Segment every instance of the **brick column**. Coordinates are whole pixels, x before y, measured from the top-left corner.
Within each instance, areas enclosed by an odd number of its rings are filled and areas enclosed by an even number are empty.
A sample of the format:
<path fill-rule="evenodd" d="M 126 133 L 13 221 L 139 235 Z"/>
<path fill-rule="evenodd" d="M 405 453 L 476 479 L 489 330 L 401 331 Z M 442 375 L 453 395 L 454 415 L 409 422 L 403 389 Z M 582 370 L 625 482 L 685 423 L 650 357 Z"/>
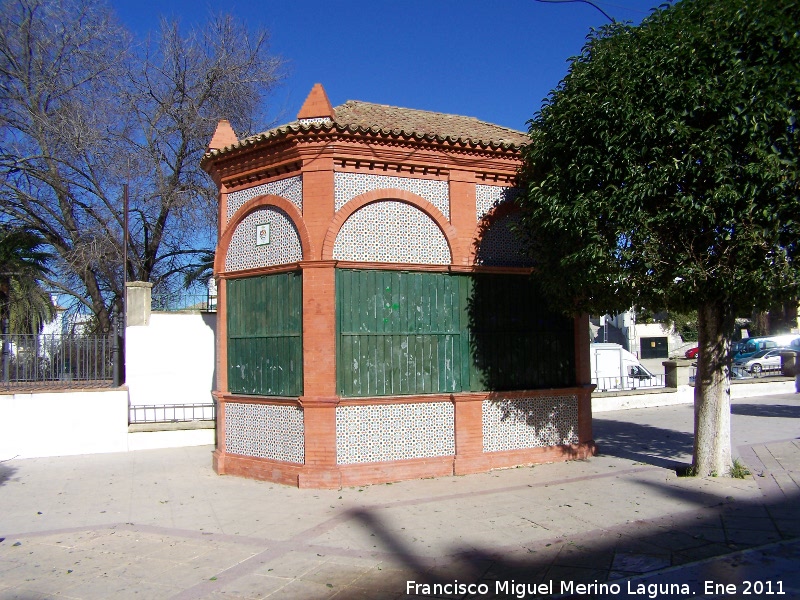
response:
<path fill-rule="evenodd" d="M 450 213 L 450 221 L 457 231 L 458 236 L 453 245 L 452 258 L 452 264 L 460 266 L 468 265 L 471 251 L 472 236 L 476 227 L 476 188 L 474 172 L 468 171 L 461 171 L 453 169 L 449 175 Z"/>
<path fill-rule="evenodd" d="M 484 455 L 483 449 L 482 407 L 485 394 L 477 394 L 465 395 L 453 395 L 455 424 L 455 443 L 456 453 L 453 466 L 455 475 L 461 475 L 482 472 L 490 468 L 490 459 Z"/>
<path fill-rule="evenodd" d="M 305 465 L 298 479 L 299 487 L 318 487 L 340 488 L 340 478 L 336 461 L 336 408 L 339 399 L 336 393 L 335 285 L 335 261 L 302 263 L 303 273 L 303 387 L 304 393 L 300 400 L 304 411 Z"/>
<path fill-rule="evenodd" d="M 229 392 L 228 383 L 227 340 L 227 280 L 220 277 L 217 281 L 217 316 L 216 341 L 217 347 L 215 391 L 226 393 Z"/>
<path fill-rule="evenodd" d="M 217 316 L 216 339 L 216 379 L 213 394 L 216 404 L 216 447 L 212 457 L 212 466 L 217 474 L 226 474 L 225 435 L 225 405 L 224 394 L 228 393 L 227 330 L 227 280 L 220 277 L 217 281 Z"/>
<path fill-rule="evenodd" d="M 320 260 L 325 237 L 334 215 L 334 181 L 333 158 L 323 155 L 304 162 L 302 173 L 303 179 L 303 219 L 309 234 L 311 247 L 309 256 L 303 256 L 304 260 Z"/>

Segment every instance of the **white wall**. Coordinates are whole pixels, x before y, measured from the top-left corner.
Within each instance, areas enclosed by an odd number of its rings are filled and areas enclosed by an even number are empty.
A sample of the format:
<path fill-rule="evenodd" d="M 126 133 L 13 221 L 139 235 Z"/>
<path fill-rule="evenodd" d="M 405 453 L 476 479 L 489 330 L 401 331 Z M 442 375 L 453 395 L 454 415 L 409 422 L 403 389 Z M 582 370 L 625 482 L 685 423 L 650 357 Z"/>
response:
<path fill-rule="evenodd" d="M 205 428 L 168 431 L 128 431 L 129 405 L 211 404 L 215 377 L 215 342 L 216 314 L 196 312 L 181 313 L 151 313 L 148 325 L 128 327 L 126 333 L 126 387 L 115 389 L 76 390 L 28 393 L 0 393 L 0 460 L 22 458 L 127 451 L 137 449 L 214 444 L 214 430 Z M 194 418 L 210 418 L 213 412 L 210 407 L 194 414 Z M 159 416 L 151 410 L 148 417 Z M 173 412 L 167 411 L 167 421 Z"/>
<path fill-rule="evenodd" d="M 128 447 L 128 394 L 124 388 L 110 390 L 95 390 L 62 392 L 5 394 L 0 396 L 0 461 L 16 457 L 21 458 L 127 451 Z"/>
<path fill-rule="evenodd" d="M 637 356 L 641 355 L 641 338 L 658 337 L 668 337 L 668 355 L 672 355 L 676 348 L 680 347 L 683 342 L 680 336 L 668 326 L 661 323 L 637 323 L 635 333 L 635 347 Z"/>
<path fill-rule="evenodd" d="M 126 329 L 126 383 L 129 390 L 131 405 L 208 404 L 212 402 L 211 392 L 214 388 L 216 360 L 215 347 L 216 313 L 197 312 L 153 312 L 150 316 L 148 325 L 130 326 Z"/>
<path fill-rule="evenodd" d="M 215 430 L 210 428 L 128 432 L 128 389 L 124 388 L 74 391 L 4 394 L 0 391 L 0 460 L 115 452 L 159 448 L 211 445 L 215 442 Z"/>
<path fill-rule="evenodd" d="M 680 404 L 692 404 L 694 400 L 694 386 L 682 385 L 676 389 L 668 391 L 643 390 L 615 392 L 596 393 L 592 395 L 592 412 L 597 413 L 625 409 L 642 408 Z M 797 389 L 800 394 L 800 377 L 797 382 L 791 381 L 752 380 L 740 382 L 733 382 L 731 386 L 731 399 L 739 399 L 765 395 L 793 393 Z"/>

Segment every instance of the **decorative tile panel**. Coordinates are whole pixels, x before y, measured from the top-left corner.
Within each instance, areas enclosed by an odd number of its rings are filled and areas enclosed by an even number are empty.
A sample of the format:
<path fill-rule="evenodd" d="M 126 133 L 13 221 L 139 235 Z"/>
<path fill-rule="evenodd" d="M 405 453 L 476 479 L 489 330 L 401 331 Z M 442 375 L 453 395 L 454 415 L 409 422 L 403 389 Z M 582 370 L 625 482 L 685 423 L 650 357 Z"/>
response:
<path fill-rule="evenodd" d="M 313 118 L 298 119 L 301 125 L 311 125 L 318 124 L 327 125 L 332 124 L 332 120 L 328 117 L 317 117 Z"/>
<path fill-rule="evenodd" d="M 447 240 L 438 225 L 427 215 L 417 208 L 406 203 L 394 201 L 384 201 L 367 205 L 352 214 L 342 226 L 334 243 L 333 259 L 351 261 L 426 264 L 449 264 L 452 260 Z"/>
<path fill-rule="evenodd" d="M 520 188 L 500 186 L 494 186 L 480 184 L 476 186 L 476 220 L 479 221 L 494 208 L 503 203 L 514 200 L 521 192 Z"/>
<path fill-rule="evenodd" d="M 449 194 L 448 181 L 408 178 L 404 177 L 336 172 L 335 177 L 335 210 L 339 210 L 348 202 L 354 198 L 367 192 L 379 189 L 399 189 L 413 193 L 425 199 L 441 211 L 446 218 L 450 219 Z"/>
<path fill-rule="evenodd" d="M 275 181 L 250 188 L 229 193 L 227 197 L 227 219 L 226 223 L 229 222 L 237 210 L 249 200 L 258 196 L 270 194 L 281 197 L 287 200 L 296 206 L 301 213 L 303 208 L 302 197 L 302 177 L 298 175 L 284 179 Z"/>
<path fill-rule="evenodd" d="M 449 402 L 432 403 L 350 406 L 338 406 L 336 410 L 337 464 L 362 463 L 455 455 L 454 430 L 454 405 Z"/>
<path fill-rule="evenodd" d="M 225 271 L 233 271 L 290 263 L 302 260 L 302 248 L 299 235 L 294 224 L 284 211 L 273 207 L 264 207 L 256 210 L 244 218 L 238 225 L 232 237 L 225 261 Z M 258 227 L 269 223 L 269 244 L 256 245 L 256 231 Z"/>
<path fill-rule="evenodd" d="M 225 403 L 225 452 L 233 454 L 304 464 L 304 425 L 302 409 L 296 406 L 251 404 L 247 403 Z"/>
<path fill-rule="evenodd" d="M 576 395 L 550 396 L 532 398 L 496 399 L 483 400 L 483 413 L 482 420 L 484 452 L 491 452 L 572 444 L 578 444 L 578 401 Z"/>
<path fill-rule="evenodd" d="M 521 217 L 520 213 L 512 213 L 494 222 L 483 235 L 476 255 L 475 264 L 486 266 L 498 266 L 519 267 L 532 266 L 533 262 L 526 252 L 526 245 L 523 240 L 523 234 L 514 230 L 520 223 Z"/>

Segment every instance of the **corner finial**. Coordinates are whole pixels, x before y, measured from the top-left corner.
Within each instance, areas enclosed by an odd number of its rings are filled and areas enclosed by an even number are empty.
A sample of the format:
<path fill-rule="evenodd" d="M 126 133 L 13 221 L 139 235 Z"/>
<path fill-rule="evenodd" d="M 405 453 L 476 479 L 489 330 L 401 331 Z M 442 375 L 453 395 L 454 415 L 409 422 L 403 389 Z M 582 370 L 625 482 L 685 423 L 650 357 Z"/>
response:
<path fill-rule="evenodd" d="M 297 119 L 334 118 L 334 112 L 323 86 L 316 82 L 297 115 Z"/>
<path fill-rule="evenodd" d="M 208 145 L 208 150 L 218 150 L 231 145 L 238 143 L 238 139 L 228 120 L 223 119 L 219 121 L 215 131 Z"/>

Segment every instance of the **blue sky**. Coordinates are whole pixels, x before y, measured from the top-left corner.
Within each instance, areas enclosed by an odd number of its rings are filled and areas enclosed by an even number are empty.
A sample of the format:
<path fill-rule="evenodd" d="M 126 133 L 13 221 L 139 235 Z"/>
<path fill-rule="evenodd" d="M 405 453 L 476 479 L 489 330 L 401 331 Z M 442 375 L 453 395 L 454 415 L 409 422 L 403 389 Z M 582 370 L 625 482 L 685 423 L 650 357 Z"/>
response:
<path fill-rule="evenodd" d="M 186 26 L 205 19 L 212 10 L 230 12 L 254 27 L 265 26 L 271 33 L 271 50 L 285 59 L 287 78 L 271 97 L 267 113 L 279 124 L 293 120 L 314 83 L 322 83 L 334 107 L 350 99 L 471 116 L 519 130 L 527 130 L 526 122 L 540 108 L 542 99 L 566 75 L 569 57 L 579 53 L 589 29 L 609 22 L 598 10 L 581 2 L 543 3 L 532 0 L 498 0 L 494 2 L 469 0 L 347 0 L 230 0 L 206 4 L 192 0 L 110 0 L 121 21 L 138 36 L 157 28 L 160 16 L 177 17 Z M 640 22 L 660 0 L 618 0 L 595 3 L 618 21 Z"/>

